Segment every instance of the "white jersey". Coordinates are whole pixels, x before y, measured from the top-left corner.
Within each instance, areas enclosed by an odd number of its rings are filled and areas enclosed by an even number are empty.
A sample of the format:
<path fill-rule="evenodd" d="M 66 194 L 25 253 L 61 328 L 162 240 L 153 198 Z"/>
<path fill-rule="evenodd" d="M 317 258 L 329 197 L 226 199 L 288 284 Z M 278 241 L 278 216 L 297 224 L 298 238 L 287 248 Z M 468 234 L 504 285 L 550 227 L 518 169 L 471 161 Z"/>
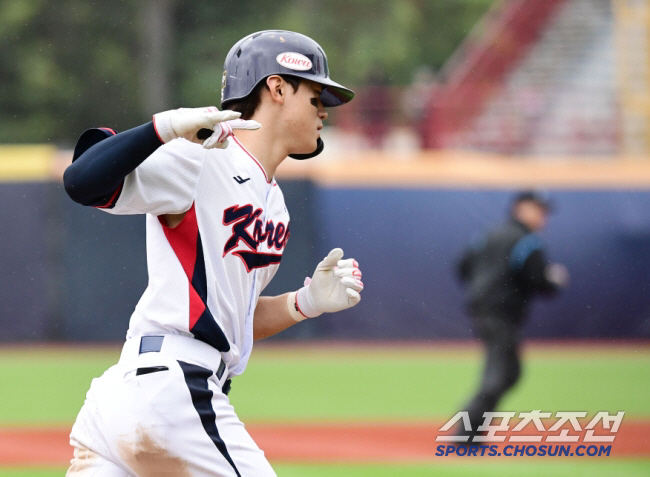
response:
<path fill-rule="evenodd" d="M 220 351 L 228 366 L 230 376 L 241 374 L 245 368 L 253 345 L 253 316 L 259 296 L 276 272 L 289 236 L 289 217 L 282 193 L 274 178 L 268 179 L 262 165 L 231 135 L 227 149 L 207 149 L 183 139 L 174 140 L 160 147 L 126 178 L 122 189 L 113 207 L 102 209 L 114 214 L 146 213 L 146 237 L 149 283 L 131 318 L 127 337 L 161 334 L 179 334 L 193 337 L 209 344 Z M 160 215 L 187 212 L 183 221 L 173 229 L 166 226 Z"/>

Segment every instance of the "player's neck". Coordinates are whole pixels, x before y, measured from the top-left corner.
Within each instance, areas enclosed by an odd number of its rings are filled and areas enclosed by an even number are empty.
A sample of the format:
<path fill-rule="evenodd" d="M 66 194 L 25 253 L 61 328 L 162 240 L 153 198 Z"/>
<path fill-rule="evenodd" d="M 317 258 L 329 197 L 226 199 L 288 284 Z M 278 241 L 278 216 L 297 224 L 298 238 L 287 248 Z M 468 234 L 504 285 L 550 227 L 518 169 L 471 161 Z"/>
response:
<path fill-rule="evenodd" d="M 280 139 L 284 136 L 282 131 L 279 130 L 279 121 L 275 118 L 268 118 L 258 112 L 252 119 L 256 120 L 262 124 L 261 128 L 257 130 L 236 130 L 236 137 L 241 143 L 260 163 L 264 168 L 266 173 L 269 178 L 273 177 L 277 168 L 288 155 L 286 144 Z"/>
<path fill-rule="evenodd" d="M 246 148 L 248 152 L 252 154 L 263 167 L 268 178 L 273 177 L 278 166 L 286 158 L 286 154 L 278 146 L 273 144 L 273 141 L 267 141 L 266 135 L 261 130 L 257 131 L 240 130 L 235 133 L 238 141 Z"/>

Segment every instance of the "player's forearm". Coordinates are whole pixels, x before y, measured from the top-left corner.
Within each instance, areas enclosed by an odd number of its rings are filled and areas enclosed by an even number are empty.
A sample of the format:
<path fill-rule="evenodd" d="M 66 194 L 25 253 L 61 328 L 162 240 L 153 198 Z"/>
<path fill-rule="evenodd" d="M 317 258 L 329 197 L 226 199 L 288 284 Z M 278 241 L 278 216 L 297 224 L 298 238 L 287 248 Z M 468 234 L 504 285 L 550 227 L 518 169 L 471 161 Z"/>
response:
<path fill-rule="evenodd" d="M 274 335 L 284 330 L 297 323 L 291 316 L 287 307 L 287 294 L 272 297 L 264 296 L 260 297 L 255 310 L 253 332 L 255 340 L 266 338 Z"/>
<path fill-rule="evenodd" d="M 163 144 L 156 133 L 152 121 L 138 127 L 123 132 L 103 140 L 88 149 L 72 164 L 67 168 L 64 174 L 64 183 L 66 191 L 73 200 L 84 205 L 98 205 L 116 192 L 123 182 L 125 177 L 136 168 L 159 147 Z"/>

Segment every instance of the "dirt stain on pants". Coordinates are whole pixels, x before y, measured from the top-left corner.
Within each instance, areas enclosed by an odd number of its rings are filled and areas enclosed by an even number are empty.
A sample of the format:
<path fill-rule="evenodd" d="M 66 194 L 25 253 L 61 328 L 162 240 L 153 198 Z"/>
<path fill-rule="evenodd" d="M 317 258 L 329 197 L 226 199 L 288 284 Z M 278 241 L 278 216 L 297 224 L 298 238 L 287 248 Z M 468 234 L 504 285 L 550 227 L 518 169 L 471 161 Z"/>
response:
<path fill-rule="evenodd" d="M 118 446 L 123 462 L 139 477 L 169 476 L 182 477 L 191 477 L 187 467 L 187 463 L 180 458 L 172 455 L 143 429 L 140 428 L 136 430 L 136 439 L 132 442 L 125 441 L 118 444 Z"/>

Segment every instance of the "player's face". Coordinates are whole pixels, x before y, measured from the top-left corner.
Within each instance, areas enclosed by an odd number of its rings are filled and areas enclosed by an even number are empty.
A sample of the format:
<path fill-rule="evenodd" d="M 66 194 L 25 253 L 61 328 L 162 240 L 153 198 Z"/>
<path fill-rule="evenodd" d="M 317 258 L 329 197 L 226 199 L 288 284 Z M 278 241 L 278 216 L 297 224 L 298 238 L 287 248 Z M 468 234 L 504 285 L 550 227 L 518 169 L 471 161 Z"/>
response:
<path fill-rule="evenodd" d="M 543 229 L 546 226 L 548 210 L 543 206 L 533 201 L 523 201 L 517 205 L 515 211 L 515 215 L 520 221 L 528 226 L 531 230 L 536 231 Z"/>
<path fill-rule="evenodd" d="M 305 80 L 300 82 L 298 90 L 293 94 L 287 95 L 286 109 L 286 116 L 291 136 L 291 142 L 290 153 L 296 153 L 301 154 L 313 152 L 317 146 L 317 140 L 320 136 L 320 132 L 323 127 L 323 122 L 328 116 L 320 98 L 324 86 L 311 81 Z"/>

